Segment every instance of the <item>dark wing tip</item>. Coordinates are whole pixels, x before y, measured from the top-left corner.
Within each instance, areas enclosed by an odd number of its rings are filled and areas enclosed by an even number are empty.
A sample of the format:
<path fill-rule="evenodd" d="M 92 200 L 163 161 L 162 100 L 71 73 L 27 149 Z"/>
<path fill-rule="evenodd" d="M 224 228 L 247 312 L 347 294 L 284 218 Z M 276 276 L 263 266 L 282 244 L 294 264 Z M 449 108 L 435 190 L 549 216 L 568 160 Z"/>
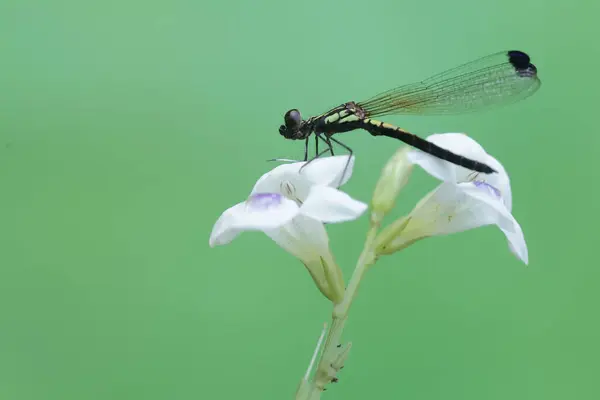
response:
<path fill-rule="evenodd" d="M 519 75 L 529 77 L 537 75 L 537 67 L 529 61 L 531 61 L 529 56 L 527 53 L 517 50 L 512 50 L 507 52 L 507 54 L 510 64 L 514 67 L 516 71 Z"/>
<path fill-rule="evenodd" d="M 528 67 L 530 63 L 530 57 L 525 53 L 521 51 L 516 50 L 512 50 L 507 52 L 507 54 L 509 61 L 517 70 L 524 69 Z"/>

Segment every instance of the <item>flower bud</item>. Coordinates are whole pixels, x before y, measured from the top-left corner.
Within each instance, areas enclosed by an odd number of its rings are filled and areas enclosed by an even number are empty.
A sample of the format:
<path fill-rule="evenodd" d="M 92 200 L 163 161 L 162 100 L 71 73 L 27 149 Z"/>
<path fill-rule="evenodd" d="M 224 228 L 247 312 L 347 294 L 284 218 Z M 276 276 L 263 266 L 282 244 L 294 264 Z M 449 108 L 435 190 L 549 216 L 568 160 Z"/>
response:
<path fill-rule="evenodd" d="M 412 171 L 413 165 L 409 160 L 407 156 L 410 147 L 404 146 L 397 151 L 389 160 L 383 169 L 377 184 L 375 188 L 371 204 L 372 209 L 371 218 L 373 222 L 379 223 L 388 212 L 394 207 L 396 199 L 400 191 L 408 182 L 409 177 Z"/>

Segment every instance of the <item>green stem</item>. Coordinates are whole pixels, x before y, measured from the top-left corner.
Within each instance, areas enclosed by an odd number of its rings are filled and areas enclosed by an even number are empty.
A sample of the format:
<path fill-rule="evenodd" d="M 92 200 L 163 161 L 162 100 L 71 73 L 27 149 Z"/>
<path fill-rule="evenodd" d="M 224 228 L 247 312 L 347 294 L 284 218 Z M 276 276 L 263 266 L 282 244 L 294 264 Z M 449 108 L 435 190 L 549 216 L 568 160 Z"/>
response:
<path fill-rule="evenodd" d="M 308 396 L 306 400 L 319 400 L 324 387 L 331 381 L 337 371 L 332 371 L 332 364 L 340 353 L 340 349 L 337 347 L 341 342 L 341 337 L 348 315 L 350 307 L 356 295 L 361 282 L 365 273 L 368 269 L 376 260 L 374 249 L 375 240 L 380 223 L 372 223 L 368 232 L 364 247 L 351 278 L 345 291 L 342 301 L 334 306 L 332 317 L 332 321 L 315 375 L 315 378 Z"/>

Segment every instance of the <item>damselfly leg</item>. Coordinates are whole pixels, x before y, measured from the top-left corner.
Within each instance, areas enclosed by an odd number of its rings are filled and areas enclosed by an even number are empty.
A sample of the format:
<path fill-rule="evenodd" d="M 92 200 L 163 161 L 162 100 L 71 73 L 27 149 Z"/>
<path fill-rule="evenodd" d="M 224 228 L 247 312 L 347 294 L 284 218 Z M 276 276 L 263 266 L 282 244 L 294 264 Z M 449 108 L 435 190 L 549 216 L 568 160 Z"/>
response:
<path fill-rule="evenodd" d="M 345 149 L 349 152 L 349 156 L 344 168 L 343 173 L 342 173 L 338 187 L 341 186 L 342 183 L 346 175 L 347 170 L 353 156 L 353 150 L 349 147 L 340 141 L 332 137 L 327 138 L 339 145 Z M 333 149 L 332 151 L 332 156 L 333 154 Z"/>
<path fill-rule="evenodd" d="M 343 148 L 348 151 L 349 155 L 348 159 L 344 167 L 338 186 L 339 187 L 342 183 L 346 175 L 353 153 L 352 149 L 340 141 L 330 136 L 325 135 L 321 134 L 315 133 L 315 139 L 316 153 L 315 157 L 309 160 L 300 168 L 300 172 L 308 165 L 315 160 L 319 158 L 329 151 L 333 157 L 334 154 L 332 142 L 337 144 Z M 318 140 L 321 140 L 327 144 L 327 149 L 318 153 Z"/>
<path fill-rule="evenodd" d="M 333 152 L 332 148 L 331 147 L 331 142 L 329 142 L 319 134 L 315 133 L 315 157 L 314 157 L 309 160 L 300 168 L 300 172 L 308 165 L 315 160 L 319 158 L 323 155 L 328 152 Z M 320 140 L 324 141 L 327 145 L 328 147 L 327 149 L 320 152 L 318 150 L 318 141 Z"/>

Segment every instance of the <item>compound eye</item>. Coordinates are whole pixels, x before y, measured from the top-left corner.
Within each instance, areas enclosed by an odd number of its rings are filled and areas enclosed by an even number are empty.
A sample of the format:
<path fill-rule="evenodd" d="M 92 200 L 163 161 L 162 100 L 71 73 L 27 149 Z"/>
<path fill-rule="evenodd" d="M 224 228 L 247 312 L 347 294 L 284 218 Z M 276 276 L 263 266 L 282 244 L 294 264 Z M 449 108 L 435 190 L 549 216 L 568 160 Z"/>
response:
<path fill-rule="evenodd" d="M 302 120 L 302 118 L 300 112 L 296 109 L 292 109 L 287 112 L 284 117 L 285 125 L 288 129 L 293 130 L 297 129 L 301 124 Z"/>

